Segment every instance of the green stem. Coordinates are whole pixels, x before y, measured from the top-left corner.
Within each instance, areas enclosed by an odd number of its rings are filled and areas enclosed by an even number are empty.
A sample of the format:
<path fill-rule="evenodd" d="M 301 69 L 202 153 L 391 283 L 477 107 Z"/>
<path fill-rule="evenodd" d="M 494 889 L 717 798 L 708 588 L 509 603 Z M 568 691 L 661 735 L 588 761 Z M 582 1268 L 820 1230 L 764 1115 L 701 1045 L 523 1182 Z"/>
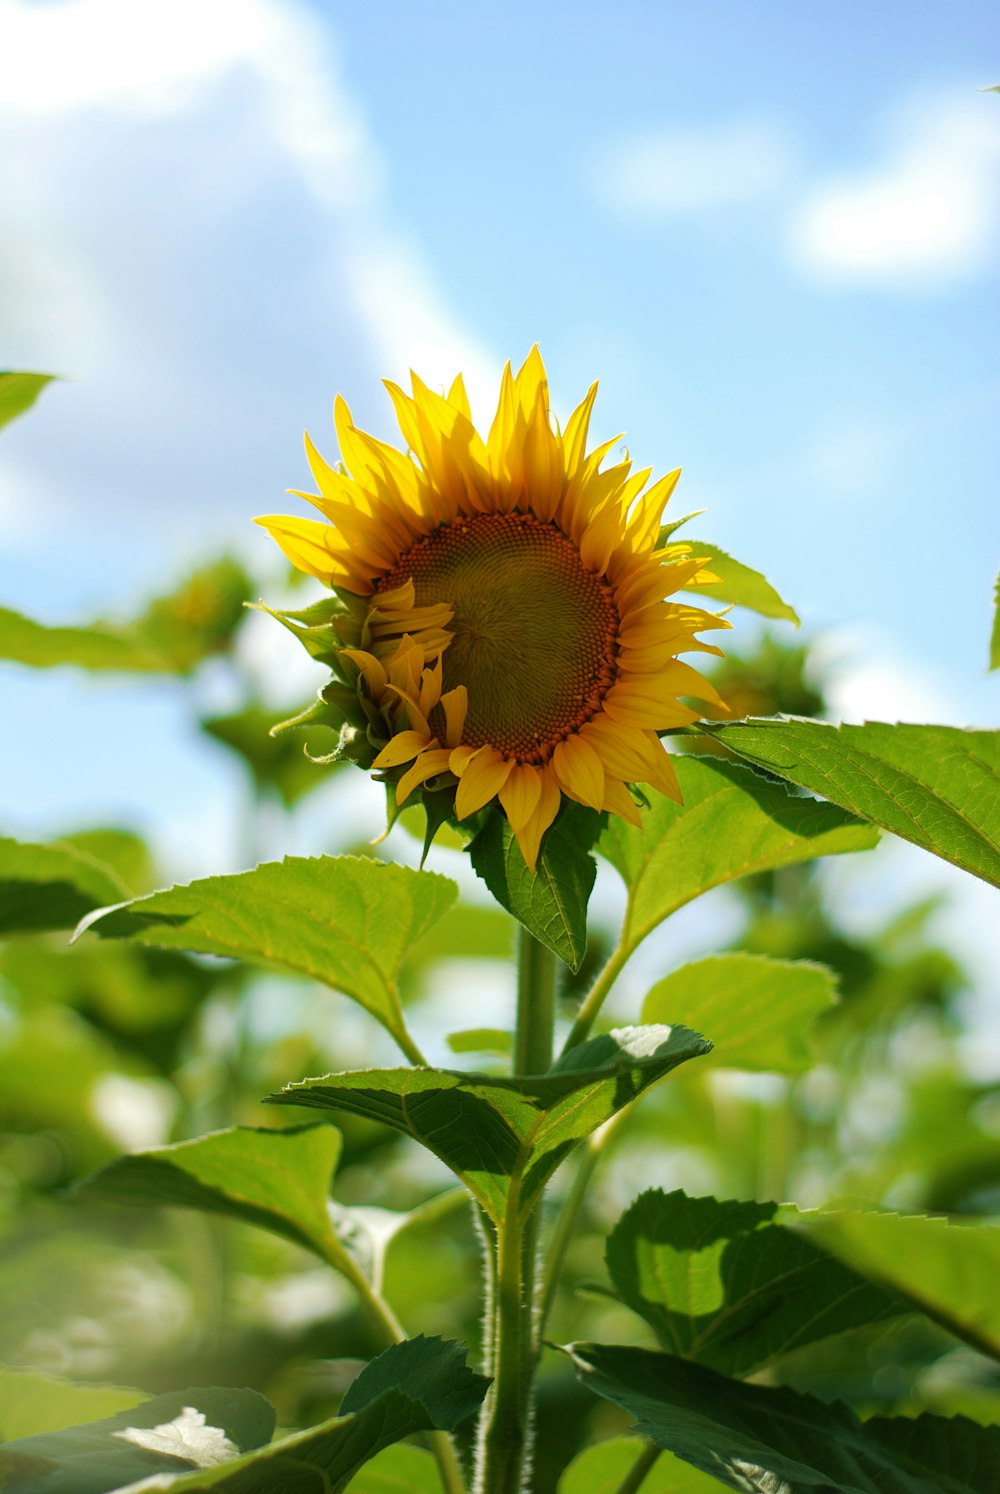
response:
<path fill-rule="evenodd" d="M 532 1385 L 537 1355 L 535 1282 L 540 1199 L 522 1211 L 520 1200 L 520 1178 L 514 1175 L 510 1182 L 505 1215 L 489 1238 L 496 1256 L 487 1276 L 492 1292 L 486 1308 L 490 1342 L 489 1370 L 493 1381 L 481 1418 L 477 1453 L 476 1494 L 521 1494 L 529 1480 L 532 1413 Z M 515 1074 L 544 1074 L 552 1064 L 556 957 L 523 928 L 519 928 L 517 1013 L 513 1052 Z"/>
<path fill-rule="evenodd" d="M 661 1449 L 649 1441 L 619 1486 L 616 1494 L 637 1494 L 647 1475 L 655 1464 L 661 1453 Z"/>
<path fill-rule="evenodd" d="M 398 990 L 393 983 L 389 992 L 392 1023 L 389 1029 L 398 1046 L 411 1063 L 419 1067 L 429 1067 L 428 1062 L 410 1033 L 405 1021 Z"/>
<path fill-rule="evenodd" d="M 631 949 L 626 947 L 623 939 L 611 956 L 582 1005 L 563 1047 L 564 1054 L 581 1043 L 587 1038 L 601 1008 L 631 953 Z"/>
<path fill-rule="evenodd" d="M 538 1326 L 539 1336 L 543 1334 L 554 1303 L 564 1258 L 575 1231 L 578 1217 L 593 1173 L 603 1148 L 600 1131 L 587 1140 L 572 1185 L 562 1205 L 556 1225 L 546 1253 L 545 1276 L 541 1295 Z"/>

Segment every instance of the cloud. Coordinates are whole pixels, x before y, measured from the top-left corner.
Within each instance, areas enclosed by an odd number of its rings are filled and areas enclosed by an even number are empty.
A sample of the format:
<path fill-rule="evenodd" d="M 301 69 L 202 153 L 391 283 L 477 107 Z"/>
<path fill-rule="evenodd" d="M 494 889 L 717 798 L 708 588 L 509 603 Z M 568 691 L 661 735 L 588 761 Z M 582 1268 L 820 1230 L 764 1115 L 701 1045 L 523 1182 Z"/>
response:
<path fill-rule="evenodd" d="M 989 265 L 1000 228 L 1000 112 L 994 101 L 969 94 L 912 100 L 891 112 L 883 127 L 881 157 L 871 165 L 821 181 L 794 210 L 789 232 L 792 258 L 803 273 L 832 282 L 862 283 L 914 290 L 928 289 L 974 275 Z"/>
<path fill-rule="evenodd" d="M 667 129 L 639 134 L 603 149 L 594 157 L 586 173 L 591 193 L 607 208 L 655 218 L 695 215 L 723 207 L 753 202 L 773 195 L 787 184 L 795 169 L 795 151 L 787 131 L 773 122 L 751 119 L 723 126 Z"/>

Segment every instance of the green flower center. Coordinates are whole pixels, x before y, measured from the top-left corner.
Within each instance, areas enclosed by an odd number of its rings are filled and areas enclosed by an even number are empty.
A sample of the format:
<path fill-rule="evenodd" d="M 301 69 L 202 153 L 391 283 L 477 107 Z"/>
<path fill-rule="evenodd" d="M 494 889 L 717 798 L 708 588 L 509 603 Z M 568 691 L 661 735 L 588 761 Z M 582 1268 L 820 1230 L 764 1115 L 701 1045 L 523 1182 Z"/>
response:
<path fill-rule="evenodd" d="M 619 620 L 609 582 L 586 569 L 575 546 L 558 528 L 525 513 L 475 515 L 441 527 L 412 547 L 380 584 L 379 591 L 393 589 L 412 577 L 417 605 L 446 603 L 453 608 L 452 641 L 443 654 L 443 688 L 468 687 L 468 713 L 462 741 L 473 746 L 488 745 L 521 762 L 544 762 L 555 746 L 600 710 L 604 695 L 616 678 L 615 647 Z"/>

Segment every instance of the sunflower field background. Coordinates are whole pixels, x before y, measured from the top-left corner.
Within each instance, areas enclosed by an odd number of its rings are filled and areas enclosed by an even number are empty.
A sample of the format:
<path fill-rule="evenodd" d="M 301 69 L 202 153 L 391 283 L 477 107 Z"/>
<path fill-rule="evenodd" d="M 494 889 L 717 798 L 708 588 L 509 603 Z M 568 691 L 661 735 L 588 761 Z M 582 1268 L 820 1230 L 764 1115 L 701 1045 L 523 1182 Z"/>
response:
<path fill-rule="evenodd" d="M 24 1494 L 93 1494 L 119 1489 L 537 1494 L 705 1494 L 711 1489 L 987 1494 L 1000 1490 L 1000 1102 L 995 971 L 1000 835 L 997 733 L 964 725 L 991 717 L 1000 647 L 987 432 L 997 393 L 982 332 L 1000 206 L 989 166 L 1000 150 L 979 6 L 959 6 L 949 25 L 886 5 L 869 25 L 872 58 L 770 6 L 752 30 L 720 5 L 732 33 L 709 62 L 707 19 L 626 5 L 618 61 L 645 77 L 663 56 L 731 81 L 734 102 L 714 119 L 687 92 L 586 136 L 583 90 L 598 62 L 599 17 L 583 8 L 545 96 L 555 17 L 513 13 L 514 34 L 448 7 L 426 26 L 392 6 L 393 37 L 309 5 L 227 0 L 213 20 L 96 0 L 0 3 L 0 118 L 18 127 L 11 200 L 18 306 L 0 324 L 14 373 L 0 374 L 0 475 L 14 479 L 0 616 L 5 803 L 0 857 L 0 1486 Z M 540 338 L 555 390 L 538 421 L 572 445 L 572 405 L 600 374 L 606 464 L 650 461 L 671 492 L 687 434 L 695 461 L 659 530 L 656 567 L 688 566 L 629 675 L 619 634 L 593 704 L 532 757 L 517 734 L 538 666 L 513 672 L 511 769 L 474 704 L 482 676 L 448 661 L 458 623 L 393 591 L 428 538 L 481 520 L 444 503 L 465 438 L 446 402 L 490 429 L 501 335 L 515 367 Z M 897 97 L 882 168 L 810 188 L 781 121 L 811 109 L 790 83 L 764 96 L 738 80 L 748 46 L 767 75 L 824 54 L 825 78 L 873 111 L 887 57 Z M 337 390 L 361 402 L 366 426 L 400 444 L 368 395 L 375 365 L 401 382 L 411 361 L 449 435 L 438 449 L 415 423 L 402 442 L 432 481 L 392 554 L 379 550 L 403 510 L 356 507 L 363 432 L 326 412 Z M 656 523 L 630 488 L 607 541 L 599 502 L 558 509 L 573 469 L 540 462 L 533 386 L 514 466 L 493 471 L 507 509 L 475 532 L 558 524 L 604 585 L 650 584 L 605 554 Z M 297 446 L 305 423 L 329 458 L 311 460 L 325 531 L 282 519 L 290 570 L 246 523 L 309 478 Z M 570 193 L 555 157 L 569 127 L 585 132 L 577 179 L 605 226 L 569 253 Z M 525 205 L 488 215 L 467 151 L 487 141 L 495 195 L 516 163 Z M 578 274 L 606 293 L 608 254 L 626 304 L 620 328 L 571 303 Z M 91 231 L 73 172 L 107 182 L 114 243 Z M 690 648 L 701 606 L 728 622 L 692 670 L 676 662 L 676 619 Z M 797 194 L 792 270 L 767 265 L 765 235 Z M 283 204 L 327 254 L 268 241 Z M 556 1052 L 530 1027 L 549 972 Z M 810 422 L 811 464 L 767 452 Z M 409 213 L 433 257 L 430 277 L 399 224 Z M 750 449 L 730 470 L 710 456 L 713 440 Z M 523 143 L 542 129 L 553 147 L 526 167 Z M 685 354 L 656 352 L 670 314 Z M 787 296 L 801 299 L 788 327 L 766 317 Z M 857 148 L 837 103 L 829 138 Z M 726 264 L 730 221 L 740 225 L 740 265 Z M 523 62 L 517 109 L 501 68 Z M 413 68 L 418 39 L 444 81 Z M 645 285 L 649 323 L 627 299 Z"/>

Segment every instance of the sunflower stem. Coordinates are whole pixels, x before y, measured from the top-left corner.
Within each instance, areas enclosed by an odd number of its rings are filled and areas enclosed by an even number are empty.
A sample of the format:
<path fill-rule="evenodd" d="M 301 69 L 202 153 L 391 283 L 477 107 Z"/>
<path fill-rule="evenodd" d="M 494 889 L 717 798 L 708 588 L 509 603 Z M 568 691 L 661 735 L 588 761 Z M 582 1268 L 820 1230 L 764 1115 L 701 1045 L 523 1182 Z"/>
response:
<path fill-rule="evenodd" d="M 476 1494 L 518 1494 L 529 1485 L 532 1424 L 532 1385 L 537 1357 L 536 1269 L 540 1198 L 527 1208 L 521 1206 L 519 1176 L 511 1177 L 505 1216 L 489 1234 L 488 1247 L 495 1253 L 486 1277 L 491 1286 L 487 1308 L 490 1348 L 488 1369 L 493 1381 L 483 1412 L 477 1453 Z M 546 1073 L 552 1062 L 556 967 L 555 956 L 523 928 L 519 928 L 517 1012 L 513 1054 L 515 1074 Z"/>

